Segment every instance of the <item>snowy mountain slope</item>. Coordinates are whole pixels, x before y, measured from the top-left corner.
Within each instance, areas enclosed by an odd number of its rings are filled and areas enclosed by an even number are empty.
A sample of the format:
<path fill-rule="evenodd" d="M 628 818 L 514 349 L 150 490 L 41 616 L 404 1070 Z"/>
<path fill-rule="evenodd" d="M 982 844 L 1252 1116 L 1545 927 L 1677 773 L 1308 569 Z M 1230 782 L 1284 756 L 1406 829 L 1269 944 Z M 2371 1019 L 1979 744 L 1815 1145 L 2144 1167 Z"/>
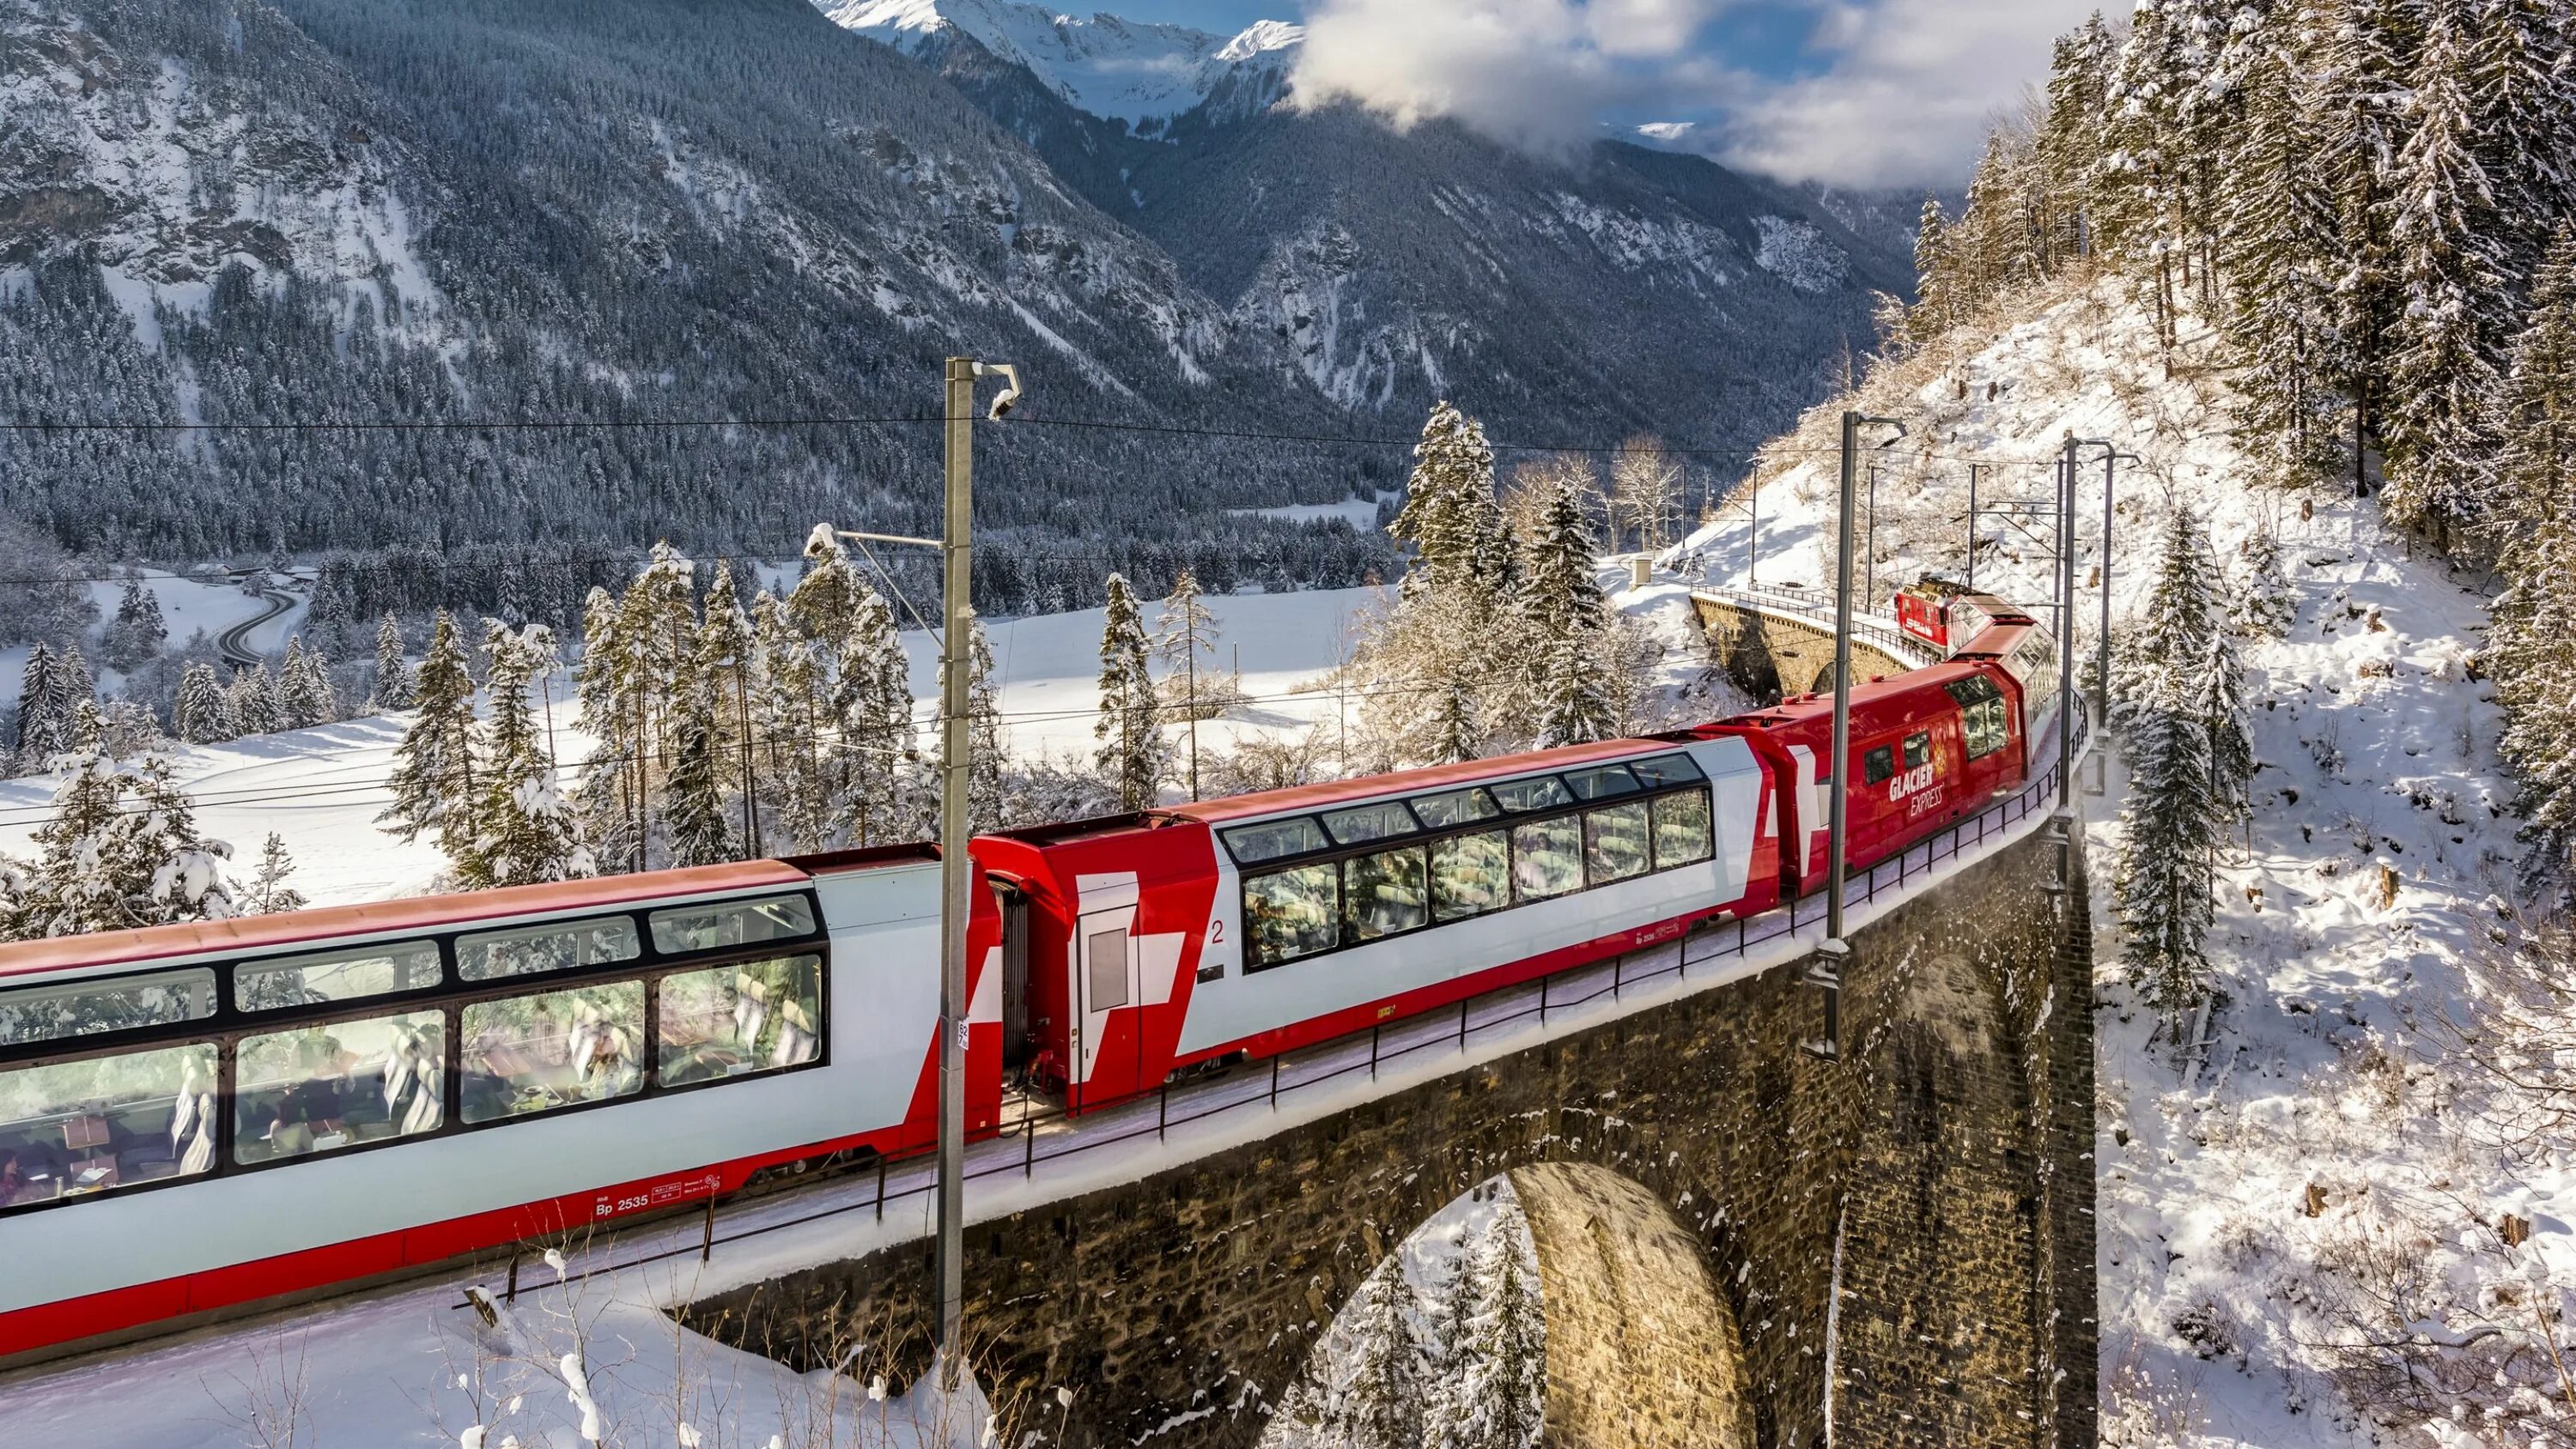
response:
<path fill-rule="evenodd" d="M 1066 103 L 1090 115 L 1122 123 L 1139 134 L 1153 134 L 1220 92 L 1280 94 L 1304 38 L 1301 26 L 1265 19 L 1229 37 L 1178 25 L 1129 22 L 1104 12 L 1085 19 L 1014 0 L 815 0 L 836 24 L 917 55 L 947 30 L 962 32 L 1007 64 L 1024 67 Z"/>
<path fill-rule="evenodd" d="M 156 44 L 113 20 L 104 30 L 81 23 L 77 9 L 51 0 L 0 2 L 0 111 L 12 121 L 0 134 L 0 261 L 21 265 L 74 248 L 95 256 L 140 330 L 155 336 L 154 297 L 202 307 L 217 270 L 231 262 L 371 291 L 378 315 L 417 325 L 435 316 L 441 300 L 417 249 L 417 160 L 386 129 L 358 88 L 273 10 L 249 6 L 232 16 L 224 33 L 235 53 L 218 59 Z"/>
<path fill-rule="evenodd" d="M 2285 637 L 2242 644 L 2257 757 L 2253 817 L 2220 867 L 2220 907 L 2209 945 L 2224 995 L 2201 1050 L 2181 1050 L 2127 995 L 2103 898 L 2119 841 L 2120 771 L 2082 803 L 2096 877 L 2102 1367 L 2109 1443 L 2270 1446 L 2530 1442 L 2488 1437 L 2463 1397 L 2464 1429 L 2453 1438 L 2382 1440 L 2337 1388 L 2363 1382 L 2361 1342 L 2477 1342 L 2483 1326 L 2538 1307 L 2575 1311 L 2576 1239 L 2551 1207 L 2575 1188 L 2562 1161 L 2508 1152 L 2471 1129 L 2492 1086 L 2461 1073 L 2444 1024 L 2471 1011 L 2470 971 L 2489 948 L 2519 852 L 2494 748 L 2501 716 L 2469 667 L 2486 622 L 2480 582 L 2418 557 L 2346 491 L 2270 489 L 2236 444 L 2231 400 L 2205 329 L 2189 329 L 2170 374 L 2155 353 L 2151 324 L 2111 288 L 2050 292 L 1987 335 L 1955 340 L 1865 387 L 1859 406 L 1915 421 L 1914 437 L 1881 457 L 1877 559 L 1881 593 L 1925 570 L 1964 572 L 1965 459 L 2014 460 L 1981 478 L 1983 501 L 2046 493 L 2046 460 L 2063 434 L 2116 439 L 2147 461 L 2122 473 L 2110 565 L 2115 632 L 2144 599 L 2165 511 L 2186 508 L 2208 528 L 2223 564 L 2258 526 L 2279 536 L 2297 611 Z M 1760 498 L 1763 582 L 1830 580 L 1833 441 L 1821 414 L 1774 452 Z M 2028 601 L 2048 597 L 2045 549 L 1993 518 L 1980 531 L 1979 584 Z M 2089 650 L 2099 603 L 2101 468 L 2088 462 L 2080 495 L 2077 638 Z M 1748 517 L 1733 508 L 1677 551 L 1720 577 L 1747 574 Z M 2494 1226 L 2509 1211 L 2537 1224 L 2527 1247 L 2506 1248 Z M 2514 1367 L 2551 1381 L 2536 1353 Z"/>

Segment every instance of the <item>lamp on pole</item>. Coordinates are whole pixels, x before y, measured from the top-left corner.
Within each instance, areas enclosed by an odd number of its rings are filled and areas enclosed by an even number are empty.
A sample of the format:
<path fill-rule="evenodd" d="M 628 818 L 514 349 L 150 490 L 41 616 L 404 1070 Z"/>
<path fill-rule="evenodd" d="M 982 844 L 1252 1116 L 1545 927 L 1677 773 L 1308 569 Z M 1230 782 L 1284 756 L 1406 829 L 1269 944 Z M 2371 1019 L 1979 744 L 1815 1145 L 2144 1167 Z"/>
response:
<path fill-rule="evenodd" d="M 1905 423 L 1848 410 L 1842 414 L 1840 457 L 1840 505 L 1837 526 L 1835 664 L 1828 802 L 1827 934 L 1806 980 L 1824 991 L 1824 1033 L 1821 1040 L 1806 1045 L 1810 1053 L 1829 1059 L 1839 1056 L 1839 996 L 1841 963 L 1850 953 L 1844 922 L 1851 661 L 1853 527 L 1860 431 L 1865 425 L 1895 428 L 1883 447 L 1906 435 Z"/>
<path fill-rule="evenodd" d="M 962 1273 L 964 1098 L 969 1009 L 967 946 L 972 880 L 967 817 L 970 740 L 972 445 L 977 380 L 998 374 L 1006 386 L 990 405 L 987 417 L 998 421 L 1016 405 L 1022 391 L 1015 367 L 952 356 L 945 363 L 944 536 L 934 539 L 834 530 L 842 538 L 939 549 L 942 555 L 940 848 L 942 875 L 937 1214 L 938 1339 L 945 1375 L 958 1369 L 962 1345 Z"/>

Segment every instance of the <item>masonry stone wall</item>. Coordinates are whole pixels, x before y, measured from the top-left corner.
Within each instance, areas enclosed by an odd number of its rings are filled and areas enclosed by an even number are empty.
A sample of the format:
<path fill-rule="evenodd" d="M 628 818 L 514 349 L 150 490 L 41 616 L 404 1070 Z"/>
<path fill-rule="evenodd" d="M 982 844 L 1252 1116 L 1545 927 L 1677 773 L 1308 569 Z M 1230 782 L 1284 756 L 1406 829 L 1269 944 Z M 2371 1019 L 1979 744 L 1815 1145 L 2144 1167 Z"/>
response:
<path fill-rule="evenodd" d="M 1844 977 L 1842 1055 L 1828 1061 L 1801 1048 L 1822 1030 L 1821 998 L 1796 965 L 1652 1007 L 1150 1177 L 969 1229 L 967 1313 L 979 1360 L 1003 1392 L 1039 1404 L 1052 1431 L 1057 1387 L 1075 1390 L 1062 1443 L 1249 1446 L 1358 1281 L 1422 1220 L 1493 1173 L 1580 1164 L 1639 1185 L 1692 1241 L 1732 1323 L 1711 1330 L 1732 1347 L 1739 1442 L 1774 1449 L 1823 1443 L 1828 1329 L 1836 1339 L 1832 1410 L 1839 1445 L 2035 1446 L 2093 1442 L 2089 974 L 2060 931 L 2054 845 L 2045 827 L 1858 931 Z M 894 1348 L 897 1367 L 919 1363 L 926 1334 L 929 1247 L 920 1243 L 809 1270 L 702 1301 L 683 1315 L 696 1328 L 805 1367 L 824 1366 L 857 1338 Z M 1575 1364 L 1551 1362 L 1551 1423 L 1586 1391 Z M 1559 1256 L 1542 1263 L 1542 1282 L 1608 1270 Z M 1641 1216 L 1612 1235 L 1644 1254 Z M 1632 1445 L 1662 1440 L 1647 1413 Z"/>
<path fill-rule="evenodd" d="M 1788 695 L 1831 688 L 1835 636 L 1830 628 L 1772 612 L 1740 606 L 1719 598 L 1695 594 L 1693 601 L 1703 629 L 1711 662 L 1747 697 L 1767 706 Z M 1857 679 L 1903 673 L 1915 666 L 1862 637 L 1852 641 L 1853 670 Z"/>

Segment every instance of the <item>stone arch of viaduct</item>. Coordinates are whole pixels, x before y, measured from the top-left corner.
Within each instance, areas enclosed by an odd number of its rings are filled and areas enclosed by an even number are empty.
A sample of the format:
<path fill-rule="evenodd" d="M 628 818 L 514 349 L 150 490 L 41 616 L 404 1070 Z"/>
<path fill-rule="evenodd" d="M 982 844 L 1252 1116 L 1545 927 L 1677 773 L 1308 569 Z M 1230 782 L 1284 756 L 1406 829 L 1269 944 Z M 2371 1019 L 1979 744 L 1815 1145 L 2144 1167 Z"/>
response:
<path fill-rule="evenodd" d="M 1831 688 L 1835 632 L 1826 624 L 1804 620 L 1786 611 L 1753 607 L 1710 593 L 1693 593 L 1693 604 L 1701 625 L 1711 666 L 1723 673 L 1746 697 L 1766 706 L 1788 695 Z M 1856 633 L 1852 647 L 1854 675 L 1860 680 L 1902 673 L 1916 666 L 1889 648 Z"/>
<path fill-rule="evenodd" d="M 1842 1056 L 1826 1061 L 1801 1049 L 1821 1031 L 1821 1002 L 1795 964 L 1670 1000 L 1144 1178 L 969 1229 L 967 1312 L 1000 1389 L 1046 1405 L 1059 1385 L 1078 1391 L 1064 1434 L 1068 1443 L 1250 1446 L 1350 1291 L 1417 1223 L 1495 1172 L 1586 1168 L 1635 1185 L 1685 1233 L 1722 1300 L 1737 1365 L 1732 1442 L 1772 1449 L 1822 1444 L 1829 1389 L 1839 1444 L 2020 1447 L 2093 1442 L 2095 1409 L 2089 944 L 2061 927 L 2053 841 L 2042 827 L 1904 902 L 1856 933 L 1844 975 Z M 909 1244 L 710 1298 L 686 1312 L 695 1327 L 810 1367 L 854 1334 L 918 1342 L 926 1325 L 928 1245 Z M 1550 1445 L 1724 1445 L 1605 1376 L 1642 1374 L 1652 1342 L 1625 1353 L 1550 1353 Z"/>

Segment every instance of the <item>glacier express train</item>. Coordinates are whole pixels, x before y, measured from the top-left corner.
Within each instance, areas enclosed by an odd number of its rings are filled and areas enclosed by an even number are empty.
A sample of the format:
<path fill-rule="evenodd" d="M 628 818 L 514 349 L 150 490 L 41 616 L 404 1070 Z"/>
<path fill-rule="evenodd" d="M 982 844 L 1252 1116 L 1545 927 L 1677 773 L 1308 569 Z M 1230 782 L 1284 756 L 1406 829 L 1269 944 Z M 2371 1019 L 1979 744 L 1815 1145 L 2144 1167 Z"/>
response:
<path fill-rule="evenodd" d="M 53 1356 L 333 1287 L 417 1271 L 502 1245 L 736 1192 L 757 1172 L 833 1156 L 913 1154 L 935 1140 L 940 854 L 906 845 L 0 946 L 0 1367 Z M 1824 882 L 1831 702 L 1807 697 L 1656 738 L 1609 741 L 980 837 L 972 845 L 968 1131 L 998 1131 L 1006 1075 L 1082 1114 L 1152 1091 L 1180 1070 L 1266 1057 L 1772 908 Z M 2014 790 L 2058 705 L 2053 644 L 2030 618 L 1999 604 L 1946 662 L 1854 688 L 1847 787 L 1851 866 L 1864 869 Z"/>

